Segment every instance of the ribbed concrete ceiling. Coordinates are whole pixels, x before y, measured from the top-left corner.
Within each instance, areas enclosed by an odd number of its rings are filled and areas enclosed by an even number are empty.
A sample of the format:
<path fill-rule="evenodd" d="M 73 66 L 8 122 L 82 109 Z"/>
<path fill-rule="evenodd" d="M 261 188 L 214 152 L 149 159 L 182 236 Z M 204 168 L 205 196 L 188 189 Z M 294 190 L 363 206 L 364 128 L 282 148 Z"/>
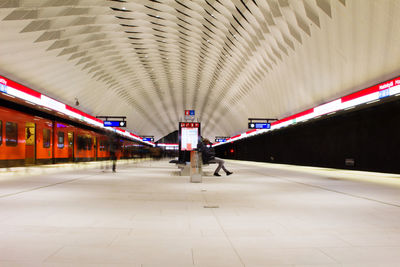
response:
<path fill-rule="evenodd" d="M 194 109 L 203 126 L 203 135 L 212 138 L 216 135 L 232 135 L 246 130 L 248 117 L 272 117 L 281 118 L 400 74 L 400 1 L 394 0 L 164 0 L 0 0 L 0 74 L 73 106 L 77 97 L 80 103 L 79 108 L 93 115 L 127 115 L 128 128 L 139 134 L 160 137 L 177 129 L 177 124 L 185 109 Z"/>

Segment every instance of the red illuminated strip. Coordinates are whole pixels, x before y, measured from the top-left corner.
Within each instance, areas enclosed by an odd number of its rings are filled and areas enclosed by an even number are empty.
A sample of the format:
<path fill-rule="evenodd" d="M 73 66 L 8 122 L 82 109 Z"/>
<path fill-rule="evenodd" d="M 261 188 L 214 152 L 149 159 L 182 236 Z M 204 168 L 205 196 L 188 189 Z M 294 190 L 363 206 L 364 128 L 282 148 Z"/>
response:
<path fill-rule="evenodd" d="M 286 122 L 311 114 L 309 118 L 315 118 L 325 114 L 321 108 L 324 107 L 329 110 L 330 108 L 334 111 L 343 109 L 349 105 L 344 107 L 340 104 L 353 100 L 358 99 L 365 96 L 392 88 L 393 87 L 397 87 L 395 91 L 390 94 L 388 91 L 388 96 L 391 95 L 398 94 L 398 86 L 400 86 L 400 77 L 395 78 L 376 85 L 367 88 L 359 91 L 334 100 L 325 104 L 316 107 L 293 115 L 271 123 L 271 126 L 279 125 Z M 235 141 L 232 140 L 242 136 L 241 135 L 237 135 L 227 139 L 227 141 Z M 366 103 L 371 100 L 365 100 L 363 103 L 363 99 L 359 99 L 361 104 Z M 338 106 L 328 107 L 325 106 L 331 104 L 337 105 Z M 250 131 L 246 132 L 247 135 L 257 130 L 255 129 L 254 131 Z M 374 98 L 377 99 L 382 98 L 379 96 Z M 213 144 L 220 144 L 219 142 Z M 341 103 L 335 103 L 339 101 Z"/>
<path fill-rule="evenodd" d="M 246 134 L 249 134 L 253 132 L 257 131 L 257 129 L 253 129 L 248 131 L 247 130 Z"/>
<path fill-rule="evenodd" d="M 103 123 L 103 121 L 95 117 L 85 113 L 77 109 L 67 105 L 65 105 L 65 108 L 68 110 L 78 114 L 82 116 L 98 122 L 101 123 Z"/>
<path fill-rule="evenodd" d="M 79 110 L 67 105 L 65 105 L 66 109 L 73 112 L 85 117 L 86 117 L 86 114 Z"/>
<path fill-rule="evenodd" d="M 43 103 L 40 104 L 53 110 L 65 113 L 63 109 L 67 110 L 73 113 L 101 124 L 103 124 L 103 121 L 89 114 L 83 112 L 73 107 L 66 105 L 63 103 L 48 97 L 47 96 L 15 82 L 7 78 L 0 76 L 0 83 L 10 87 L 16 90 L 37 98 L 39 99 L 37 103 Z M 114 128 L 117 130 L 127 135 L 128 133 L 139 140 L 143 141 L 142 138 L 134 134 L 128 132 L 120 128 Z M 50 101 L 60 105 L 60 107 L 62 110 L 55 108 L 51 105 L 47 105 L 46 101 Z M 26 99 L 19 96 L 17 96 L 22 99 Z M 89 123 L 96 125 L 95 123 L 91 122 Z M 148 143 L 153 144 L 155 143 L 149 142 L 145 142 Z M 200 123 L 195 123 L 198 125 Z M 61 107 L 62 103 L 62 109 Z"/>
<path fill-rule="evenodd" d="M 142 138 L 132 133 L 129 134 L 137 138 L 142 139 Z"/>
<path fill-rule="evenodd" d="M 400 84 L 400 81 L 398 76 L 397 78 L 378 84 L 362 90 L 343 97 L 342 98 L 341 97 L 342 103 L 345 102 L 358 98 L 383 90 L 387 89 Z"/>
<path fill-rule="evenodd" d="M 241 134 L 234 136 L 228 139 L 233 139 L 237 138 L 241 136 Z"/>
<path fill-rule="evenodd" d="M 314 109 L 314 108 L 307 110 L 293 115 L 288 117 L 271 123 L 271 125 L 274 125 L 291 120 L 313 113 Z"/>
<path fill-rule="evenodd" d="M 370 87 L 360 91 L 354 93 L 343 97 L 341 99 L 343 104 L 344 101 L 345 102 L 361 97 L 362 97 L 369 94 L 374 93 L 378 91 L 379 91 L 379 85 L 375 85 L 375 86 Z"/>
<path fill-rule="evenodd" d="M 7 86 L 8 86 L 20 91 L 35 97 L 37 98 L 41 98 L 41 93 L 35 91 L 27 87 L 17 83 L 13 81 L 2 76 L 0 76 L 0 78 L 1 78 L 7 81 Z"/>

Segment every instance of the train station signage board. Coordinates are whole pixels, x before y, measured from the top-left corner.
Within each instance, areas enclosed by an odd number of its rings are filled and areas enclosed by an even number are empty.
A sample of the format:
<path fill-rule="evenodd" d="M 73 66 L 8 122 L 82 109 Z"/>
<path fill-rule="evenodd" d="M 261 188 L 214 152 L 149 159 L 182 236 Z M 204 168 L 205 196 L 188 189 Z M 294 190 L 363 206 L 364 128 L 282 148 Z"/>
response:
<path fill-rule="evenodd" d="M 215 142 L 218 143 L 222 143 L 227 141 L 227 139 L 231 138 L 228 136 L 216 136 L 215 138 Z"/>
<path fill-rule="evenodd" d="M 195 110 L 185 110 L 185 120 L 189 120 L 193 121 L 195 118 Z"/>
<path fill-rule="evenodd" d="M 184 151 L 191 151 L 197 148 L 197 145 L 200 138 L 200 123 L 196 122 L 197 123 L 189 122 L 180 122 L 179 125 L 179 150 Z"/>
<path fill-rule="evenodd" d="M 256 122 L 252 122 L 248 124 L 248 128 L 251 129 L 269 129 L 271 128 L 271 124 L 269 123 L 262 123 Z"/>
<path fill-rule="evenodd" d="M 106 127 L 126 127 L 126 121 L 116 121 L 112 120 L 114 121 L 103 121 L 103 125 Z"/>

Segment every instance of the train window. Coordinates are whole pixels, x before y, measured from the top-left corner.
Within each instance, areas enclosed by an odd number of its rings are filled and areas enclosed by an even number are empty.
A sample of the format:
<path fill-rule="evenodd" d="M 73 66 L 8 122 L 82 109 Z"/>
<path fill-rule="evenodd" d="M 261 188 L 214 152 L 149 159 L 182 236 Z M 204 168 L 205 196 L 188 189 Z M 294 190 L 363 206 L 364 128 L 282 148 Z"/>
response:
<path fill-rule="evenodd" d="M 105 140 L 100 140 L 99 145 L 99 150 L 102 151 L 106 151 L 107 145 L 107 141 Z"/>
<path fill-rule="evenodd" d="M 79 135 L 77 137 L 77 146 L 78 150 L 84 150 L 85 148 L 85 144 L 84 137 Z"/>
<path fill-rule="evenodd" d="M 17 146 L 18 144 L 18 127 L 17 123 L 11 122 L 6 122 L 6 146 Z"/>
<path fill-rule="evenodd" d="M 0 145 L 2 145 L 2 122 L 0 119 Z"/>
<path fill-rule="evenodd" d="M 58 148 L 64 148 L 64 132 L 58 132 Z"/>
<path fill-rule="evenodd" d="M 78 136 L 77 141 L 78 150 L 91 150 L 92 148 L 92 138 L 88 136 Z"/>
<path fill-rule="evenodd" d="M 92 143 L 93 145 L 92 138 L 91 137 L 87 137 L 86 141 L 87 139 L 87 150 L 92 150 Z"/>
<path fill-rule="evenodd" d="M 50 129 L 43 129 L 43 148 L 49 148 L 50 146 L 51 138 Z"/>

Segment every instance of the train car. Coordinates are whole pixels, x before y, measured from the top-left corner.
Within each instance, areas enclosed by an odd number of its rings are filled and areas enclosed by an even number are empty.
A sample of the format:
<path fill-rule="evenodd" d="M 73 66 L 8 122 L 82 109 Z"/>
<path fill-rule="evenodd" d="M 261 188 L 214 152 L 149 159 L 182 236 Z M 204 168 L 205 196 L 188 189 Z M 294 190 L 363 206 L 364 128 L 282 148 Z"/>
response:
<path fill-rule="evenodd" d="M 81 127 L 72 125 L 61 120 L 45 118 L 33 114 L 29 114 L 6 107 L 0 106 L 0 167 L 23 166 L 38 164 L 103 160 L 111 159 L 109 150 L 112 138 L 104 133 L 99 131 L 91 130 L 86 127 Z M 136 148 L 144 146 L 136 142 L 118 138 L 119 145 L 119 149 L 117 153 L 117 158 L 129 158 L 138 157 L 140 154 Z"/>
<path fill-rule="evenodd" d="M 52 135 L 53 121 L 39 117 L 26 114 L 10 109 L 4 107 L 0 107 L 0 166 L 13 166 L 30 165 L 38 163 L 51 163 L 53 158 L 53 148 Z"/>

